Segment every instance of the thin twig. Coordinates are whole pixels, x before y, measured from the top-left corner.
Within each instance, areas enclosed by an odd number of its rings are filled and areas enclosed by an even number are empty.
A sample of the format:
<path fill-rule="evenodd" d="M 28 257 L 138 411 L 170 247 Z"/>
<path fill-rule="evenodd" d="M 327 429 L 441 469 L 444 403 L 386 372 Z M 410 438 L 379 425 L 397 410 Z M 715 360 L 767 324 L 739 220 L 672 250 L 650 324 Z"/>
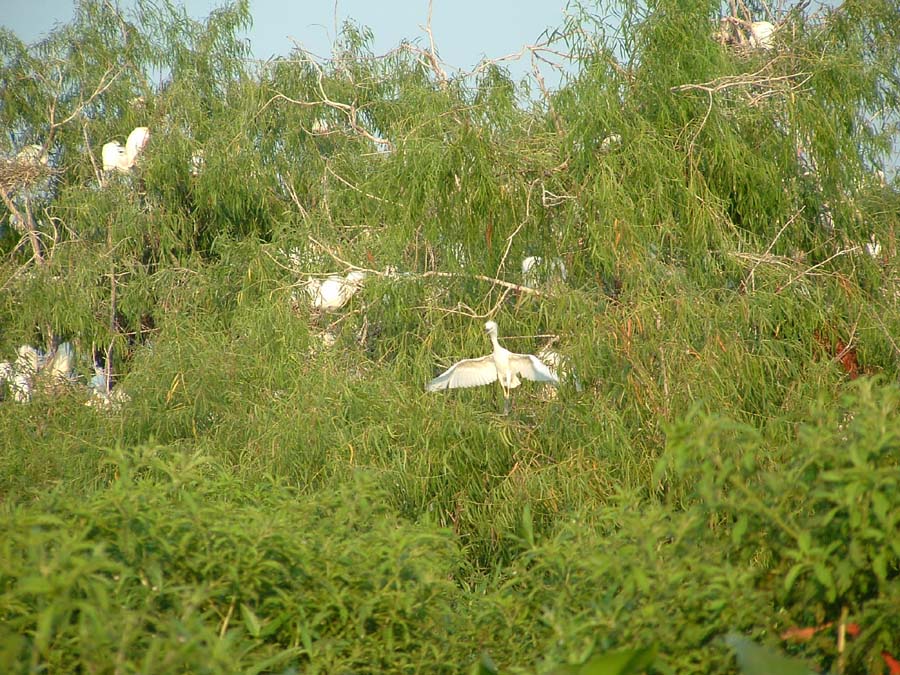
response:
<path fill-rule="evenodd" d="M 392 278 L 396 277 L 411 278 L 427 278 L 431 277 L 448 278 L 475 279 L 497 285 L 504 288 L 540 297 L 545 294 L 529 287 L 484 275 L 446 272 L 432 270 L 420 273 L 407 272 L 400 275 L 394 272 L 385 272 L 355 265 L 343 259 L 326 246 L 309 235 L 309 240 L 338 262 L 350 270 L 359 271 L 378 276 Z"/>
<path fill-rule="evenodd" d="M 429 49 L 426 55 L 430 63 L 432 69 L 436 76 L 441 89 L 446 90 L 448 79 L 446 73 L 441 66 L 437 56 L 433 34 L 431 27 L 433 8 L 433 0 L 429 0 L 426 26 L 423 27 L 427 34 L 429 39 Z"/>
<path fill-rule="evenodd" d="M 529 186 L 526 196 L 525 216 L 513 232 L 507 237 L 507 241 L 505 249 L 497 268 L 496 275 L 499 276 L 502 270 L 511 248 L 514 238 L 518 234 L 528 221 L 530 217 L 530 204 L 532 192 L 535 182 L 532 182 Z"/>
<path fill-rule="evenodd" d="M 848 609 L 846 605 L 842 607 L 841 615 L 838 627 L 837 652 L 838 650 L 837 669 L 837 674 L 842 675 L 844 671 L 846 636 Z"/>
<path fill-rule="evenodd" d="M 293 202 L 297 207 L 301 215 L 304 219 L 308 219 L 308 213 L 301 203 L 293 187 L 289 181 L 285 179 L 284 184 Z"/>
<path fill-rule="evenodd" d="M 759 258 L 741 284 L 745 291 L 748 289 L 748 282 L 753 282 L 755 271 L 762 261 L 770 252 L 779 238 L 785 230 L 803 211 L 805 207 L 801 207 L 798 211 L 791 216 L 781 228 L 770 243 L 765 251 L 760 258 Z"/>
<path fill-rule="evenodd" d="M 841 250 L 817 264 L 810 267 L 790 279 L 776 290 L 776 294 L 779 293 L 798 279 L 808 274 L 813 270 L 824 265 L 834 259 L 838 257 L 859 251 L 862 247 L 858 246 L 853 246 L 852 248 Z"/>
<path fill-rule="evenodd" d="M 34 259 L 40 264 L 44 264 L 44 258 L 41 251 L 40 242 L 30 212 L 27 208 L 27 200 L 26 203 L 26 211 L 27 215 L 23 216 L 17 208 L 4 187 L 0 185 L 0 197 L 8 209 L 19 219 L 26 231 L 32 246 Z"/>
<path fill-rule="evenodd" d="M 355 186 L 332 170 L 326 161 L 325 166 L 326 172 L 330 174 L 345 185 L 361 194 L 377 201 L 396 205 L 395 203 L 362 190 Z"/>
<path fill-rule="evenodd" d="M 236 599 L 233 597 L 225 617 L 224 617 L 219 633 L 219 639 L 223 638 L 226 632 L 235 607 Z"/>

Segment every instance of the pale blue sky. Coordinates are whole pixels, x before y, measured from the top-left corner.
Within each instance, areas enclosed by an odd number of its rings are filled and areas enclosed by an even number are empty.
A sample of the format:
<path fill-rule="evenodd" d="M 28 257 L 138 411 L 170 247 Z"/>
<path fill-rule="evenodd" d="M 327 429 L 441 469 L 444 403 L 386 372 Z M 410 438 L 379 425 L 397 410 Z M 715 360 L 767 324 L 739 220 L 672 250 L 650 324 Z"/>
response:
<path fill-rule="evenodd" d="M 379 2 L 370 0 L 293 0 L 250 0 L 254 24 L 248 35 L 255 57 L 262 59 L 275 55 L 286 55 L 292 47 L 291 38 L 319 56 L 329 56 L 335 31 L 335 6 L 339 23 L 348 17 L 373 30 L 376 53 L 385 53 L 405 38 L 427 46 L 427 39 L 423 26 L 427 23 L 428 0 L 391 0 Z M 563 23 L 566 0 L 433 0 L 432 30 L 439 53 L 450 69 L 471 70 L 483 57 L 496 58 L 520 50 L 524 44 L 534 44 L 545 29 L 558 27 Z M 73 0 L 1 0 L 0 23 L 29 44 L 50 31 L 55 24 L 69 22 L 73 13 Z M 203 18 L 214 8 L 224 3 L 213 0 L 186 0 L 183 4 L 193 18 Z M 521 76 L 530 70 L 530 63 L 524 58 L 520 64 L 509 67 L 515 76 Z M 119 3 L 125 9 L 132 4 L 126 0 Z"/>

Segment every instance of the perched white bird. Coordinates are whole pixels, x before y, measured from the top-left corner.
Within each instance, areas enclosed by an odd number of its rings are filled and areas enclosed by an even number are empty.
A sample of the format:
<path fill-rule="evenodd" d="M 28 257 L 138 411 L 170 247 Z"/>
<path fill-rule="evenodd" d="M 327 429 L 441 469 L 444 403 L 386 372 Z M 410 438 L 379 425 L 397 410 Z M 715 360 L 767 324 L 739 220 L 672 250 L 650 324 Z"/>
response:
<path fill-rule="evenodd" d="M 23 235 L 26 231 L 23 218 L 19 214 L 11 213 L 9 217 L 8 221 L 10 225 L 13 229 Z"/>
<path fill-rule="evenodd" d="M 484 327 L 490 337 L 493 347 L 493 352 L 486 356 L 459 361 L 426 385 L 426 390 L 430 392 L 444 389 L 472 387 L 489 384 L 499 380 L 505 398 L 504 413 L 510 413 L 510 390 L 520 385 L 520 377 L 533 381 L 548 382 L 558 385 L 559 381 L 555 374 L 535 355 L 513 353 L 502 347 L 498 341 L 498 327 L 495 321 L 487 321 Z"/>
<path fill-rule="evenodd" d="M 315 119 L 311 127 L 312 134 L 328 134 L 331 130 L 330 125 L 328 121 L 323 119 Z"/>
<path fill-rule="evenodd" d="M 6 362 L 0 362 L 0 399 L 5 395 L 6 385 L 12 387 L 16 374 L 13 364 Z"/>
<path fill-rule="evenodd" d="M 877 258 L 879 255 L 881 250 L 881 246 L 877 239 L 875 234 L 873 232 L 870 236 L 870 241 L 865 244 L 864 247 L 865 251 L 873 258 Z"/>
<path fill-rule="evenodd" d="M 352 271 L 344 277 L 333 275 L 323 279 L 310 278 L 305 285 L 305 290 L 310 297 L 314 308 L 330 311 L 334 311 L 346 304 L 353 295 L 361 289 L 365 275 L 363 271 Z"/>
<path fill-rule="evenodd" d="M 57 347 L 47 366 L 53 379 L 59 381 L 70 381 L 74 379 L 73 368 L 75 355 L 73 345 L 69 342 L 64 342 Z"/>
<path fill-rule="evenodd" d="M 608 152 L 622 143 L 622 136 L 616 132 L 605 137 L 600 144 L 600 152 Z"/>
<path fill-rule="evenodd" d="M 116 412 L 121 409 L 122 405 L 131 401 L 130 396 L 120 388 L 115 388 L 104 366 L 94 363 L 94 370 L 95 374 L 90 380 L 87 386 L 92 393 L 85 405 L 112 412 Z"/>
<path fill-rule="evenodd" d="M 754 48 L 769 50 L 773 49 L 774 45 L 773 38 L 776 28 L 773 24 L 767 21 L 759 21 L 750 23 L 750 45 Z"/>
<path fill-rule="evenodd" d="M 138 156 L 144 148 L 149 140 L 150 132 L 148 127 L 136 127 L 129 135 L 126 141 L 125 150 L 125 154 L 128 164 L 128 169 L 133 166 Z"/>
<path fill-rule="evenodd" d="M 124 404 L 130 402 L 131 398 L 124 390 L 117 388 L 109 392 L 93 389 L 91 397 L 84 404 L 89 407 L 95 407 L 99 409 L 111 412 L 118 412 Z"/>
<path fill-rule="evenodd" d="M 13 395 L 15 401 L 19 403 L 26 403 L 30 402 L 32 395 L 32 384 L 31 377 L 25 373 L 16 373 L 11 382 L 11 388 Z"/>
<path fill-rule="evenodd" d="M 105 395 L 109 393 L 112 387 L 105 367 L 94 363 L 94 369 L 95 375 L 90 379 L 87 386 L 96 393 L 99 394 Z"/>
<path fill-rule="evenodd" d="M 102 150 L 102 155 L 103 171 L 108 172 L 116 170 L 122 172 L 127 172 L 128 168 L 125 156 L 125 151 L 121 144 L 116 141 L 112 141 L 103 145 Z"/>
<path fill-rule="evenodd" d="M 29 345 L 21 345 L 17 350 L 16 370 L 20 373 L 24 373 L 30 375 L 36 374 L 45 364 L 46 358 L 43 352 Z"/>
<path fill-rule="evenodd" d="M 559 258 L 554 258 L 546 260 L 539 256 L 527 256 L 522 261 L 521 266 L 523 282 L 526 286 L 533 287 L 540 285 L 541 281 L 556 277 L 563 281 L 567 280 L 567 271 L 563 260 Z"/>
<path fill-rule="evenodd" d="M 124 148 L 118 141 L 107 142 L 102 148 L 102 156 L 103 168 L 104 172 L 116 171 L 127 173 L 133 167 L 138 156 L 149 140 L 149 129 L 145 127 L 137 127 L 129 134 Z"/>

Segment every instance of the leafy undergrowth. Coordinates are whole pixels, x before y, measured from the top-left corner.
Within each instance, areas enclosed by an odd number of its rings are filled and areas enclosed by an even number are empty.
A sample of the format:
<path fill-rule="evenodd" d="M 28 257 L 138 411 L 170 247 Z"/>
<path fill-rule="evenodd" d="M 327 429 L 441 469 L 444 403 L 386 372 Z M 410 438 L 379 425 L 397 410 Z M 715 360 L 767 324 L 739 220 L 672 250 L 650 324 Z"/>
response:
<path fill-rule="evenodd" d="M 818 624 L 846 612 L 861 628 L 843 658 L 861 671 L 895 646 L 900 627 L 894 608 L 900 600 L 897 470 L 900 430 L 894 411 L 900 399 L 898 388 L 868 382 L 845 395 L 838 410 L 816 406 L 797 427 L 795 442 L 779 446 L 755 429 L 718 415 L 697 415 L 672 428 L 657 474 L 667 500 L 618 489 L 603 493 L 565 469 L 571 458 L 544 461 L 553 475 L 531 485 L 527 475 L 488 485 L 477 510 L 457 512 L 456 530 L 471 529 L 466 539 L 440 523 L 439 497 L 462 499 L 452 480 L 433 489 L 433 501 L 411 514 L 420 486 L 398 481 L 391 453 L 306 484 L 262 476 L 202 453 L 158 445 L 99 451 L 97 484 L 80 494 L 59 486 L 18 505 L 7 504 L 0 524 L 4 661 L 9 669 L 221 672 L 302 670 L 306 672 L 460 672 L 488 653 L 500 672 L 547 672 L 626 645 L 659 645 L 655 668 L 660 672 L 730 672 L 734 661 L 720 637 L 735 628 L 826 665 L 837 659 L 835 642 L 823 640 L 798 647 L 779 643 L 777 635 L 792 626 Z M 583 481 L 577 506 L 554 508 L 550 492 L 573 480 Z M 479 557 L 478 537 L 493 540 L 490 549 L 502 551 L 494 563 Z M 471 467 L 468 481 L 486 482 L 483 468 Z M 582 466 L 578 473 L 602 473 L 600 457 L 593 468 Z M 422 448 L 419 454 L 436 456 L 445 450 Z M 518 482 L 518 489 L 507 493 L 506 481 Z"/>

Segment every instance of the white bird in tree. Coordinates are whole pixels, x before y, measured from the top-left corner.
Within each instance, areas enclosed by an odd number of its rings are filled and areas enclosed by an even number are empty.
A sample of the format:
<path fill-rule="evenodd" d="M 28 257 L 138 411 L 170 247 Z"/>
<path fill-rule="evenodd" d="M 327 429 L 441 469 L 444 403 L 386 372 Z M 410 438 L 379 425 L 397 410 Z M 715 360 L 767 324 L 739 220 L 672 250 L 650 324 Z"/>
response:
<path fill-rule="evenodd" d="M 116 141 L 107 142 L 102 148 L 102 159 L 104 172 L 118 171 L 122 173 L 128 173 L 135 164 L 138 157 L 148 142 L 150 133 L 148 127 L 136 127 L 128 136 L 125 147 Z"/>
<path fill-rule="evenodd" d="M 337 275 L 332 275 L 324 279 L 309 278 L 305 283 L 304 287 L 312 302 L 313 307 L 318 310 L 334 311 L 340 308 L 349 301 L 351 297 L 361 289 L 365 278 L 365 273 L 361 271 L 352 271 L 344 277 Z"/>
<path fill-rule="evenodd" d="M 774 45 L 774 34 L 778 28 L 768 21 L 758 21 L 750 23 L 750 45 L 754 48 L 769 50 L 773 49 Z"/>
<path fill-rule="evenodd" d="M 128 170 L 127 163 L 125 156 L 125 151 L 121 144 L 116 141 L 112 141 L 103 145 L 102 150 L 103 172 L 118 171 L 125 172 Z"/>
<path fill-rule="evenodd" d="M 487 321 L 484 327 L 490 337 L 493 347 L 493 353 L 479 358 L 466 359 L 458 362 L 426 385 L 426 391 L 436 391 L 444 389 L 473 387 L 492 383 L 499 380 L 504 396 L 504 413 L 508 414 L 510 410 L 510 390 L 520 385 L 520 377 L 534 381 L 560 384 L 557 376 L 539 359 L 534 355 L 513 353 L 502 347 L 498 341 L 498 327 L 495 321 Z"/>
<path fill-rule="evenodd" d="M 135 164 L 138 156 L 148 143 L 150 132 L 148 127 L 135 127 L 126 139 L 125 154 L 129 168 Z"/>

